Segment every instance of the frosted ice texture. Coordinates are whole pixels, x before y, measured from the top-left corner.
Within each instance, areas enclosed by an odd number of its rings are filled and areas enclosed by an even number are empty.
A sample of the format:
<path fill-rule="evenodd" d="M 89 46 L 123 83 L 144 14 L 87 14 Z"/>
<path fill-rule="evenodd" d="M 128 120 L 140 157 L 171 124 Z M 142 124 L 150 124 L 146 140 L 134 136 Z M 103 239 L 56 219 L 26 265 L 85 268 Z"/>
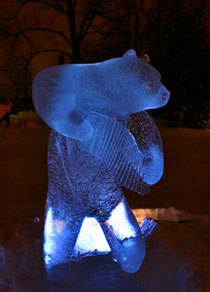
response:
<path fill-rule="evenodd" d="M 121 58 L 116 58 L 101 63 L 91 64 L 73 64 L 47 68 L 36 75 L 33 85 L 33 100 L 37 111 L 45 122 L 52 128 L 49 141 L 48 158 L 48 173 L 49 177 L 44 236 L 44 259 L 47 271 L 53 281 L 55 278 L 56 268 L 87 255 L 102 253 L 111 250 L 113 257 L 125 271 L 132 273 L 139 269 L 145 256 L 145 247 L 140 228 L 121 190 L 121 185 L 142 194 L 148 193 L 151 184 L 155 183 L 161 178 L 163 171 L 163 153 L 161 139 L 157 128 L 153 120 L 145 110 L 151 108 L 157 108 L 166 104 L 169 98 L 169 93 L 160 81 L 160 75 L 157 70 L 137 57 L 134 50 L 130 50 Z M 92 236 L 88 236 L 90 229 L 95 231 Z M 129 115 L 140 111 L 139 115 Z"/>
<path fill-rule="evenodd" d="M 161 77 L 158 71 L 153 67 L 137 57 L 134 50 L 128 50 L 123 57 L 111 59 L 101 63 L 89 64 L 80 64 L 62 65 L 45 69 L 37 74 L 33 83 L 33 99 L 35 107 L 40 115 L 47 124 L 62 135 L 82 141 L 90 140 L 93 135 L 94 129 L 87 119 L 89 112 L 93 111 L 105 114 L 114 117 L 122 118 L 134 113 L 163 106 L 166 104 L 169 98 L 169 92 L 160 81 Z"/>

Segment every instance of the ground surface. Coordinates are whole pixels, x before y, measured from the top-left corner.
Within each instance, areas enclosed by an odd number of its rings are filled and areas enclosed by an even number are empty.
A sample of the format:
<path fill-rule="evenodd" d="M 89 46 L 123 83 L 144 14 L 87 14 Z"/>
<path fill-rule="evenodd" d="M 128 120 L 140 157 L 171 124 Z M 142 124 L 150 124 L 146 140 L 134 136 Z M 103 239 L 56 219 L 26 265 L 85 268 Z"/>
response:
<path fill-rule="evenodd" d="M 210 291 L 210 260 L 209 256 L 210 252 L 210 226 L 209 222 L 203 221 L 180 223 L 159 222 L 156 230 L 146 241 L 147 252 L 146 257 L 140 270 L 135 274 L 129 274 L 122 272 L 117 264 L 113 262 L 110 255 L 85 258 L 81 261 L 72 263 L 72 273 L 68 284 L 62 285 L 53 285 L 47 282 L 44 271 L 42 262 L 41 249 L 42 242 L 41 237 L 41 230 L 42 222 L 14 225 L 1 232 L 1 243 L 5 248 L 1 247 L 0 254 L 0 267 L 3 267 L 0 272 L 0 292 L 8 292 L 83 292 L 85 291 L 90 292 L 206 292 Z"/>
<path fill-rule="evenodd" d="M 177 223 L 167 222 L 167 216 L 158 219 L 166 220 L 159 222 L 157 229 L 147 240 L 147 255 L 141 270 L 133 275 L 123 273 L 109 256 L 86 258 L 82 262 L 74 263 L 72 276 L 69 286 L 57 287 L 48 284 L 44 275 L 41 255 L 43 218 L 47 187 L 47 167 L 46 160 L 49 129 L 45 127 L 35 127 L 21 128 L 13 125 L 8 129 L 0 125 L 0 194 L 1 198 L 0 213 L 0 264 L 0 291 L 4 292 L 8 291 L 29 292 L 37 291 L 44 292 L 86 291 L 93 292 L 121 291 L 126 292 L 198 292 L 205 292 L 210 291 L 210 226 L 209 217 L 204 215 L 210 213 L 210 131 L 206 131 L 186 129 L 173 129 L 165 127 L 160 128 L 165 150 L 165 171 L 162 180 L 156 185 L 151 188 L 151 193 L 143 197 L 125 190 L 128 201 L 133 208 L 167 208 L 173 206 L 178 209 L 185 210 L 195 215 L 192 221 Z M 38 216 L 41 220 L 39 224 L 33 218 Z"/>

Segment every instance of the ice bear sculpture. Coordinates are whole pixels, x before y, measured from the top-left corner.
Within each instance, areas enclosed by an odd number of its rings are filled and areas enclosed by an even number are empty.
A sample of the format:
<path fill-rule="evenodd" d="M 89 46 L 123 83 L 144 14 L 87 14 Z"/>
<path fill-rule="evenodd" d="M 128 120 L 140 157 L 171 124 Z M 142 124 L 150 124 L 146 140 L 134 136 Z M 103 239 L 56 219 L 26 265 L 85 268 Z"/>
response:
<path fill-rule="evenodd" d="M 62 281 L 69 276 L 71 261 L 79 259 L 84 256 L 110 252 L 122 269 L 129 273 L 135 273 L 140 267 L 145 256 L 145 246 L 139 226 L 121 190 L 122 186 L 142 194 L 147 193 L 150 187 L 160 179 L 163 173 L 163 155 L 161 139 L 156 126 L 152 119 L 145 110 L 164 106 L 168 101 L 170 93 L 160 81 L 161 77 L 158 71 L 153 67 L 137 57 L 135 50 L 129 50 L 121 57 L 94 64 L 74 64 L 62 65 L 45 69 L 37 74 L 33 83 L 33 101 L 36 109 L 40 116 L 52 129 L 49 140 L 48 159 L 48 174 L 49 178 L 44 233 L 44 261 L 49 278 L 53 281 Z M 132 114 L 139 112 L 134 118 L 128 117 Z"/>

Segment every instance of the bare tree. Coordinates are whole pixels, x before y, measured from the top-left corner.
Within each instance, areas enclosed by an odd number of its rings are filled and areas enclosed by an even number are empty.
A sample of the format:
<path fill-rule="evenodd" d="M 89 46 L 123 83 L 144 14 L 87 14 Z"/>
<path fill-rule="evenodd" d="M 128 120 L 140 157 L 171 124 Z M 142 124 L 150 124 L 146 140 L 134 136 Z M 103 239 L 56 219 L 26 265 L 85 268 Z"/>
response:
<path fill-rule="evenodd" d="M 103 8 L 104 0 L 90 0 L 86 1 L 72 0 L 16 0 L 17 6 L 17 11 L 13 21 L 18 29 L 8 32 L 8 35 L 15 35 L 17 39 L 24 38 L 31 42 L 35 42 L 33 38 L 35 34 L 42 34 L 45 36 L 51 37 L 52 43 L 52 47 L 46 46 L 36 48 L 33 53 L 33 57 L 40 53 L 53 52 L 57 52 L 64 55 L 73 62 L 81 62 L 81 50 L 84 40 L 90 35 L 100 33 L 104 26 L 103 18 L 101 18 Z M 55 23 L 27 23 L 19 25 L 18 24 L 21 18 L 27 18 L 27 12 L 30 6 L 32 6 L 34 10 L 43 8 L 46 14 L 46 18 L 51 14 L 62 18 L 66 25 L 66 29 L 64 26 L 55 25 Z M 63 44 L 62 47 L 55 46 L 55 42 L 60 40 Z"/>
<path fill-rule="evenodd" d="M 10 0 L 12 1 L 2 0 L 5 2 L 0 13 L 0 43 L 5 45 L 0 48 L 0 56 L 3 55 L 1 59 L 0 68 L 3 78 L 0 82 L 1 90 L 1 94 L 6 96 L 7 99 L 16 100 L 23 97 L 29 96 L 31 91 L 31 83 L 32 79 L 31 64 L 36 56 L 44 53 L 49 55 L 51 53 L 65 56 L 68 62 L 76 63 L 81 62 L 81 58 L 86 61 L 85 54 L 81 57 L 81 51 L 86 49 L 86 45 L 87 41 L 98 35 L 102 35 L 103 30 L 107 22 L 104 21 L 104 4 L 106 0 L 89 0 L 85 1 L 79 0 Z"/>

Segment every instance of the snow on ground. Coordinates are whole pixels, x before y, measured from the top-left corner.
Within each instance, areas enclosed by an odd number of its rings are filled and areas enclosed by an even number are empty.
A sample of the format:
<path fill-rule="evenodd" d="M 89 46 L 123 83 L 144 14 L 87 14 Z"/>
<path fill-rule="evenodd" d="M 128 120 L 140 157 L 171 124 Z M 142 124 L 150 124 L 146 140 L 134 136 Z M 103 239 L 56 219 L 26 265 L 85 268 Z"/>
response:
<path fill-rule="evenodd" d="M 210 215 L 206 214 L 206 215 L 195 214 L 191 214 L 191 213 L 185 211 L 179 210 L 173 207 L 169 207 L 171 208 L 167 208 L 139 209 L 133 209 L 133 212 L 139 222 L 141 222 L 144 217 L 152 218 L 152 219 L 160 221 L 179 222 L 184 222 L 196 220 L 207 220 L 207 222 L 210 218 Z"/>

